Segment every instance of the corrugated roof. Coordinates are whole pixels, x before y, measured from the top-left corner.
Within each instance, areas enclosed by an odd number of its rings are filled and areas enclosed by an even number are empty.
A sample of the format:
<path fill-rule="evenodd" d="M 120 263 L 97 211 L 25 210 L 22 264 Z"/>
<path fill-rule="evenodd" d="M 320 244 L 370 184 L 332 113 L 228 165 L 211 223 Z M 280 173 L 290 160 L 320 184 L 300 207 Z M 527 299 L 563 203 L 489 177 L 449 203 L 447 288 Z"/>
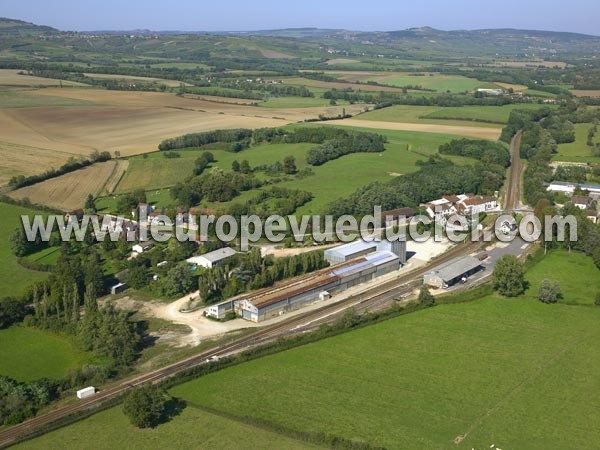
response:
<path fill-rule="evenodd" d="M 348 256 L 377 247 L 377 242 L 375 241 L 368 242 L 361 239 L 347 244 L 344 244 L 334 248 L 325 250 L 325 254 L 337 253 L 346 256 Z"/>
<path fill-rule="evenodd" d="M 428 274 L 437 276 L 446 281 L 450 281 L 472 270 L 481 265 L 481 261 L 474 257 L 470 256 L 465 256 L 452 259 L 447 263 L 432 271 Z"/>
<path fill-rule="evenodd" d="M 235 250 L 229 247 L 225 247 L 202 255 L 189 258 L 186 261 L 190 263 L 196 264 L 201 261 L 206 260 L 213 263 L 224 259 L 232 256 L 236 254 Z"/>
<path fill-rule="evenodd" d="M 271 287 L 235 298 L 236 301 L 243 300 L 249 300 L 256 308 L 263 308 L 283 300 L 320 287 L 325 286 L 356 271 L 376 266 L 399 259 L 394 253 L 387 251 L 383 251 L 373 253 L 361 258 L 340 264 L 330 268 L 299 278 L 292 280 L 285 284 Z"/>

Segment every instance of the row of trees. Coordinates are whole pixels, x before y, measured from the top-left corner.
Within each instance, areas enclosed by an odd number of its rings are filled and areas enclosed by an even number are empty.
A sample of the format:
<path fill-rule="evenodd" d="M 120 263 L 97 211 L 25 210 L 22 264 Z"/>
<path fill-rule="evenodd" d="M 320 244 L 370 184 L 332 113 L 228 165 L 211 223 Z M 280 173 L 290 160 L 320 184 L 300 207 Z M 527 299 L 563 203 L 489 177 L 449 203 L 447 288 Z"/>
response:
<path fill-rule="evenodd" d="M 76 159 L 75 157 L 71 157 L 61 166 L 57 169 L 53 168 L 49 169 L 44 172 L 34 175 L 28 176 L 20 175 L 12 177 L 9 181 L 9 185 L 18 188 L 32 185 L 48 179 L 57 177 L 64 174 L 86 167 L 96 162 L 103 162 L 111 159 L 110 153 L 106 151 L 101 152 L 95 151 L 90 154 L 89 158 Z"/>
<path fill-rule="evenodd" d="M 315 251 L 284 258 L 275 258 L 271 256 L 262 257 L 259 249 L 253 248 L 247 255 L 239 256 L 236 267 L 219 266 L 213 269 L 202 271 L 197 279 L 201 297 L 205 303 L 214 303 L 247 291 L 268 287 L 281 280 L 308 273 L 328 266 L 322 251 Z"/>

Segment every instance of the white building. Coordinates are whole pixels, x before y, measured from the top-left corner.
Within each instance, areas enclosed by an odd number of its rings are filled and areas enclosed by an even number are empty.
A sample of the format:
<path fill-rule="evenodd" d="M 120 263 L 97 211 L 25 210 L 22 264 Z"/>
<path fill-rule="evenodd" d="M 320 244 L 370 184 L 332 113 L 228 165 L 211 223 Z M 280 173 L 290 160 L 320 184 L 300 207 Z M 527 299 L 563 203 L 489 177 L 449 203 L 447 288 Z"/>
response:
<path fill-rule="evenodd" d="M 592 194 L 600 194 L 600 185 L 585 184 L 581 184 L 570 182 L 554 181 L 547 187 L 547 191 L 552 192 L 557 192 L 562 193 L 568 195 L 573 195 L 574 191 L 578 187 L 582 190 L 587 191 Z"/>
<path fill-rule="evenodd" d="M 225 247 L 202 255 L 191 257 L 186 260 L 188 263 L 210 269 L 232 257 L 236 254 L 235 250 L 229 247 Z"/>
<path fill-rule="evenodd" d="M 153 242 L 148 241 L 144 241 L 137 244 L 132 247 L 132 251 L 135 253 L 143 253 L 143 252 L 151 250 L 154 246 Z"/>

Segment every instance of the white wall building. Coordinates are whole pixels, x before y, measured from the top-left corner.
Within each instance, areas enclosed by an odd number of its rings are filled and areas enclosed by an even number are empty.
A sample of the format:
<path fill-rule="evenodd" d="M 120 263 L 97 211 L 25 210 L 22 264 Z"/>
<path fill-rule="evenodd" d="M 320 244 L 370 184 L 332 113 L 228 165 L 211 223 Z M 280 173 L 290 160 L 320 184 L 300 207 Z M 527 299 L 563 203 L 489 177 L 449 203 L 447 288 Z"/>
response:
<path fill-rule="evenodd" d="M 186 262 L 199 266 L 210 269 L 232 257 L 236 254 L 235 250 L 229 247 L 225 247 L 205 254 L 192 257 L 187 259 Z"/>

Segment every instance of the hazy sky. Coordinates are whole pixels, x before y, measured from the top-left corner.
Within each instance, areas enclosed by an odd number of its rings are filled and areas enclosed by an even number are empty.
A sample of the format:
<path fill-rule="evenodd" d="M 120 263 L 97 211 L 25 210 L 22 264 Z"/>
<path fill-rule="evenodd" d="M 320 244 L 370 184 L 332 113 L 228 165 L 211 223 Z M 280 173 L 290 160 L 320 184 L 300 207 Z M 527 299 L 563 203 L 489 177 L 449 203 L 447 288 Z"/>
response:
<path fill-rule="evenodd" d="M 256 0 L 178 0 L 174 1 L 140 0 L 0 0 L 0 16 L 15 18 L 67 30 L 130 29 L 213 31 L 218 30 L 249 30 L 299 27 L 342 28 L 356 30 L 397 30 L 411 27 L 428 26 L 441 29 L 511 28 L 569 31 L 600 35 L 600 0 L 572 0 L 568 1 L 546 0 L 430 0 L 426 1 L 380 0 L 322 0 L 278 1 Z"/>

